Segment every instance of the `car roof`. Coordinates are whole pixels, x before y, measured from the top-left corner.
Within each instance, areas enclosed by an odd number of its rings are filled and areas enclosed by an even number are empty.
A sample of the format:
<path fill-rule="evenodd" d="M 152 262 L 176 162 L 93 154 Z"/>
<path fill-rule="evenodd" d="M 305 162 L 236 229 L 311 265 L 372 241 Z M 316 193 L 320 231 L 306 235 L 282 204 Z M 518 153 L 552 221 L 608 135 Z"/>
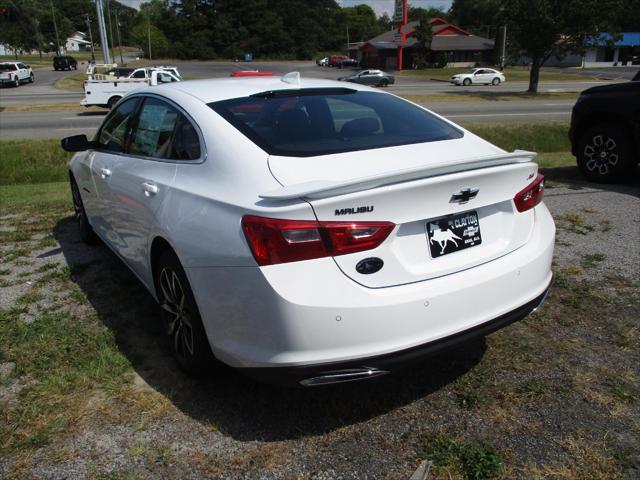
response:
<path fill-rule="evenodd" d="M 248 96 L 268 91 L 273 91 L 312 88 L 346 88 L 357 90 L 377 91 L 369 87 L 351 83 L 346 86 L 344 82 L 330 80 L 310 78 L 300 78 L 300 82 L 290 83 L 283 81 L 282 77 L 273 76 L 269 77 L 253 77 L 223 78 L 200 80 L 193 80 L 173 83 L 145 89 L 145 93 L 157 92 L 171 98 L 171 91 L 179 91 L 190 95 L 206 103 Z"/>

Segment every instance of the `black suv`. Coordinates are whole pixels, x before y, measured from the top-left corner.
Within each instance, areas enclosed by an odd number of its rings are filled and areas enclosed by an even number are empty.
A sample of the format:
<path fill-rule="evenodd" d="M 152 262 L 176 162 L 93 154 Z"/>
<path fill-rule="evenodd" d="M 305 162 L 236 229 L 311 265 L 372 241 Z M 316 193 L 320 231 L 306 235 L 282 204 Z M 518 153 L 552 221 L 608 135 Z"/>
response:
<path fill-rule="evenodd" d="M 572 154 L 576 157 L 578 166 L 583 175 L 590 180 L 600 183 L 614 183 L 623 179 L 634 171 L 640 160 L 640 71 L 631 82 L 592 87 L 582 92 L 573 108 L 569 133 L 572 149 Z"/>
<path fill-rule="evenodd" d="M 55 70 L 63 70 L 67 69 L 69 70 L 73 69 L 77 70 L 77 61 L 73 57 L 69 56 L 55 56 L 53 59 L 53 66 Z"/>

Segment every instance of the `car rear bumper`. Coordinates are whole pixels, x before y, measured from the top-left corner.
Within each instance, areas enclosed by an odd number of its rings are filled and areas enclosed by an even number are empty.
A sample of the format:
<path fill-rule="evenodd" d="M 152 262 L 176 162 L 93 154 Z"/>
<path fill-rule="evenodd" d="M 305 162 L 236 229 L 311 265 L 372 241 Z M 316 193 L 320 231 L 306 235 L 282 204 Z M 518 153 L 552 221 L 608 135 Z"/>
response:
<path fill-rule="evenodd" d="M 260 373 L 269 376 L 268 370 L 285 368 L 292 371 L 325 370 L 328 365 L 369 365 L 371 359 L 385 363 L 387 358 L 403 357 L 414 350 L 435 350 L 435 345 L 451 343 L 452 339 L 464 338 L 465 332 L 491 331 L 525 315 L 535 307 L 549 286 L 555 233 L 553 221 L 544 203 L 535 208 L 536 220 L 529 241 L 522 247 L 502 257 L 470 269 L 426 281 L 384 288 L 367 288 L 350 279 L 338 269 L 333 259 L 328 258 L 261 267 L 186 268 L 214 354 L 223 362 L 253 374 Z"/>
<path fill-rule="evenodd" d="M 544 303 L 549 291 L 549 287 L 537 297 L 523 305 L 505 314 L 469 329 L 456 334 L 403 350 L 384 355 L 376 356 L 343 362 L 287 367 L 261 368 L 241 368 L 242 373 L 261 381 L 291 386 L 301 386 L 308 387 L 350 382 L 369 379 L 395 372 L 420 362 L 429 357 L 454 348 L 477 338 L 483 337 L 524 318 L 536 310 Z"/>

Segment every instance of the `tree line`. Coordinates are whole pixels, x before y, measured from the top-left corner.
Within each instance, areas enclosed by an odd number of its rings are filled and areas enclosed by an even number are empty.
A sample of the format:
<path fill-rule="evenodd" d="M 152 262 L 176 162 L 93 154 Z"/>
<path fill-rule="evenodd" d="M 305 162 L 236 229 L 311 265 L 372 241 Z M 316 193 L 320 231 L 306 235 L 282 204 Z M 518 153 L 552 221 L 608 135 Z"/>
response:
<path fill-rule="evenodd" d="M 99 44 L 99 39 L 95 1 L 91 0 L 0 0 L 0 43 L 15 51 L 27 52 L 36 51 L 43 53 L 57 52 L 65 45 L 67 37 L 78 31 L 86 33 L 89 40 L 89 28 L 92 32 L 94 43 Z M 105 19 L 110 46 L 118 45 L 118 29 L 120 34 L 120 40 L 123 45 L 130 45 L 132 41 L 131 32 L 142 19 L 137 11 L 120 3 L 116 0 L 105 0 Z"/>

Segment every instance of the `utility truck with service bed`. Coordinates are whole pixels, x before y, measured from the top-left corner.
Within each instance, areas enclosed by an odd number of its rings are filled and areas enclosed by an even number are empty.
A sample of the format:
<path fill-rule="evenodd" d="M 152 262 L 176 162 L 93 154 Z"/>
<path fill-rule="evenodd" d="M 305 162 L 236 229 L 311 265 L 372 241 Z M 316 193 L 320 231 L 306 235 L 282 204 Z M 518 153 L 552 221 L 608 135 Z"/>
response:
<path fill-rule="evenodd" d="M 136 89 L 148 86 L 154 86 L 166 83 L 179 82 L 182 80 L 169 71 L 154 69 L 149 69 L 148 74 L 146 78 L 122 78 L 88 72 L 88 79 L 84 81 L 83 85 L 85 97 L 80 103 L 86 107 L 93 106 L 97 106 L 111 109 L 120 99 L 128 93 Z"/>

